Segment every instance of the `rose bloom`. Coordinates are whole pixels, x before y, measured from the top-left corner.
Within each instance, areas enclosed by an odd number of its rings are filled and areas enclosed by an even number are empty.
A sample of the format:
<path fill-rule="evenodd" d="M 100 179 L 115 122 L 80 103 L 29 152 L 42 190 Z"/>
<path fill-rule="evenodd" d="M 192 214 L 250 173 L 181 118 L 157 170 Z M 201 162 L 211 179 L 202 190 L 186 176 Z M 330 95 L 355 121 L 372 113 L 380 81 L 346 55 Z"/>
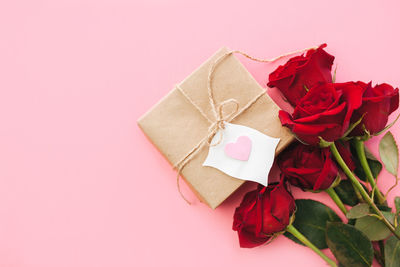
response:
<path fill-rule="evenodd" d="M 259 185 L 257 189 L 249 192 L 245 195 L 239 207 L 235 210 L 233 226 L 233 230 L 238 232 L 240 246 L 246 248 L 252 248 L 263 244 L 273 237 L 274 234 L 284 231 L 289 224 L 291 217 L 295 210 L 295 203 L 294 199 L 286 187 L 286 183 L 283 178 L 279 183 L 269 185 L 266 187 Z"/>
<path fill-rule="evenodd" d="M 331 151 L 327 148 L 322 148 L 315 146 L 306 145 L 299 143 L 291 146 L 278 156 L 278 165 L 281 171 L 291 184 L 299 187 L 305 189 L 317 191 L 318 190 L 324 190 L 330 187 L 337 177 L 338 173 L 337 167 L 331 157 Z"/>
<path fill-rule="evenodd" d="M 277 87 L 287 99 L 291 105 L 296 106 L 300 100 L 307 92 L 306 88 L 310 88 L 320 82 L 332 82 L 331 69 L 335 57 L 322 50 L 326 47 L 325 43 L 318 48 L 307 51 L 306 55 L 297 56 L 292 58 L 284 65 L 279 66 L 276 70 L 269 75 L 268 87 Z"/>
<path fill-rule="evenodd" d="M 365 88 L 353 82 L 347 82 L 345 83 L 321 83 L 311 88 L 307 94 L 300 100 L 292 115 L 285 111 L 280 110 L 279 115 L 282 125 L 290 128 L 297 138 L 308 144 L 318 145 L 321 138 L 326 141 L 335 141 L 342 137 L 345 132 L 348 128 L 353 111 L 361 106 L 362 98 Z"/>
<path fill-rule="evenodd" d="M 371 135 L 379 132 L 384 129 L 388 121 L 388 116 L 398 108 L 399 104 L 399 88 L 394 89 L 391 85 L 384 83 L 372 87 L 371 82 L 367 84 L 362 82 L 358 82 L 359 85 L 366 88 L 363 95 L 361 107 L 354 111 L 351 121 L 352 123 L 356 122 L 364 115 L 359 125 L 351 132 L 350 136 L 361 136 L 365 134 L 364 129 L 368 131 Z"/>
<path fill-rule="evenodd" d="M 338 169 L 336 164 L 333 160 L 329 148 L 321 148 L 317 146 L 304 145 L 298 142 L 295 142 L 282 152 L 278 157 L 277 163 L 283 175 L 291 184 L 299 187 L 305 190 L 311 190 L 315 191 L 324 190 L 331 186 L 338 176 Z M 337 144 L 339 152 L 346 162 L 350 169 L 355 170 L 355 165 L 352 159 L 349 149 L 340 143 Z"/>

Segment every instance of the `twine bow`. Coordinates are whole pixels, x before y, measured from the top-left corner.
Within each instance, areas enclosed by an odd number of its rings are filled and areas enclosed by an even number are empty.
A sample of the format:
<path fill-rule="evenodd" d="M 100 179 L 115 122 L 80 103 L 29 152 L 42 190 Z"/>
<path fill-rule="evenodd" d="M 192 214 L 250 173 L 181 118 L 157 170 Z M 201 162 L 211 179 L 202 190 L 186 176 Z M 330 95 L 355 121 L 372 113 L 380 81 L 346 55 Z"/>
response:
<path fill-rule="evenodd" d="M 239 111 L 239 102 L 235 99 L 231 98 L 224 101 L 217 105 L 214 96 L 212 88 L 212 81 L 215 70 L 220 63 L 228 56 L 235 53 L 240 54 L 254 61 L 261 62 L 273 62 L 292 54 L 303 52 L 311 49 L 315 49 L 319 47 L 313 47 L 309 48 L 287 53 L 272 59 L 259 59 L 251 56 L 241 51 L 236 50 L 227 52 L 220 56 L 212 65 L 208 74 L 207 85 L 208 97 L 211 108 L 215 118 L 215 120 L 211 121 L 198 105 L 193 101 L 179 85 L 175 86 L 187 99 L 211 124 L 208 130 L 207 136 L 203 139 L 173 166 L 177 171 L 177 175 L 176 179 L 178 191 L 184 200 L 189 204 L 191 203 L 183 194 L 180 188 L 179 178 L 183 169 L 186 165 L 200 150 L 204 145 L 215 146 L 222 142 L 223 136 L 223 131 L 225 128 L 225 122 L 230 122 L 244 111 L 254 104 L 258 99 L 267 92 L 263 91 L 254 98 L 242 108 Z M 224 115 L 223 108 L 231 103 L 235 104 L 234 110 Z M 215 143 L 211 144 L 213 137 L 220 131 L 219 139 Z"/>
<path fill-rule="evenodd" d="M 212 144 L 211 143 L 213 138 L 218 131 L 221 130 L 225 129 L 225 124 L 223 124 L 227 121 L 230 121 L 231 119 L 238 110 L 239 108 L 239 103 L 237 100 L 233 99 L 229 99 L 222 102 L 218 105 L 218 109 L 216 121 L 209 127 L 208 132 L 207 144 L 210 146 L 215 146 L 219 144 L 222 140 L 222 130 L 220 135 L 220 137 L 218 141 Z M 235 107 L 233 111 L 226 115 L 223 114 L 223 107 L 229 104 L 230 103 L 234 103 Z"/>

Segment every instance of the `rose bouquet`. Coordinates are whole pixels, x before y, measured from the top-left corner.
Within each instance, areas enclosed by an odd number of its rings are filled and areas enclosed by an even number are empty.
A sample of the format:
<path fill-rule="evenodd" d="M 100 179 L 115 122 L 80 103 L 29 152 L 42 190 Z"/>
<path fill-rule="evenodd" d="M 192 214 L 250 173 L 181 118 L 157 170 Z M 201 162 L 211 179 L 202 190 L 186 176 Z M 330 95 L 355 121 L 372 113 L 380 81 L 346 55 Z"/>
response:
<path fill-rule="evenodd" d="M 247 193 L 234 214 L 233 230 L 238 232 L 240 246 L 248 248 L 255 247 L 271 241 L 278 235 L 283 234 L 294 241 L 309 247 L 317 253 L 331 266 L 371 266 L 374 257 L 381 266 L 400 266 L 400 197 L 396 197 L 394 206 L 386 201 L 387 192 L 383 194 L 377 186 L 376 180 L 383 166 L 395 177 L 395 186 L 398 181 L 398 149 L 394 138 L 389 129 L 395 121 L 388 125 L 388 116 L 399 107 L 399 90 L 388 84 L 378 84 L 355 82 L 336 83 L 336 71 L 332 76 L 332 68 L 334 57 L 326 52 L 325 44 L 315 49 L 311 49 L 304 55 L 294 57 L 270 74 L 268 86 L 277 88 L 293 107 L 293 112 L 280 111 L 279 116 L 281 123 L 292 131 L 298 141 L 294 143 L 278 156 L 277 163 L 281 171 L 279 182 L 265 187 L 259 185 L 256 190 Z M 345 222 L 331 209 L 320 202 L 308 199 L 294 199 L 290 191 L 290 186 L 294 186 L 317 193 L 326 191 L 346 217 Z M 386 132 L 379 144 L 380 162 L 365 146 L 364 141 Z M 320 249 L 330 249 L 336 258 L 336 262 L 325 255 Z"/>

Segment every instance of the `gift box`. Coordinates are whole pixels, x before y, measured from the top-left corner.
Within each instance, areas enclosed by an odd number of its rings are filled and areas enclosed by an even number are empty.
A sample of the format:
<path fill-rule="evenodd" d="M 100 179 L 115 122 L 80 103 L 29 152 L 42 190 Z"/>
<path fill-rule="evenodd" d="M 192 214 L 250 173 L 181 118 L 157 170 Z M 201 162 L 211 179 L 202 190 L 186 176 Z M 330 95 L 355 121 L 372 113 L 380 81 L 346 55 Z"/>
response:
<path fill-rule="evenodd" d="M 171 91 L 157 104 L 138 120 L 138 125 L 169 162 L 174 166 L 184 158 L 208 135 L 210 126 L 216 121 L 212 110 L 207 89 L 208 74 L 215 61 L 228 52 L 228 48 L 222 48 Z M 234 55 L 229 55 L 214 69 L 212 84 L 213 96 L 217 104 L 229 99 L 234 99 L 238 104 L 240 112 L 231 122 L 253 128 L 271 137 L 281 138 L 274 154 L 281 152 L 294 138 L 290 131 L 281 126 L 278 116 L 279 108 Z M 183 178 L 200 200 L 213 209 L 219 205 L 246 181 L 234 178 L 214 168 L 202 165 L 208 154 L 208 145 L 202 145 L 185 165 L 181 172 Z M 229 105 L 227 105 L 225 112 L 229 112 Z"/>

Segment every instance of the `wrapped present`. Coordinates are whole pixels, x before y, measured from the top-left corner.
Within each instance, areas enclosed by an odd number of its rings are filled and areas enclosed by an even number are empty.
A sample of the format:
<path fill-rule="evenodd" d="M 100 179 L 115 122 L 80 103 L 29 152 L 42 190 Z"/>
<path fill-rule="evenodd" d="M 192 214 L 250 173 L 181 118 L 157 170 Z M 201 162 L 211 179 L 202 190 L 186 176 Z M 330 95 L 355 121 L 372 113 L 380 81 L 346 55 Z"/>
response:
<path fill-rule="evenodd" d="M 231 177 L 215 168 L 203 166 L 208 153 L 208 146 L 204 144 L 216 119 L 211 104 L 208 90 L 209 74 L 210 68 L 214 68 L 215 62 L 230 51 L 226 48 L 222 48 L 194 72 L 172 90 L 157 104 L 138 120 L 138 125 L 152 142 L 172 165 L 179 168 L 184 179 L 200 200 L 214 209 L 246 181 Z M 253 128 L 271 137 L 281 138 L 275 152 L 277 154 L 293 141 L 294 137 L 286 128 L 282 127 L 278 117 L 279 108 L 265 92 L 234 55 L 230 54 L 223 59 L 213 71 L 212 85 L 213 89 L 213 98 L 217 104 L 234 98 L 238 111 L 229 122 Z M 230 105 L 226 105 L 224 112 L 229 113 Z M 190 154 L 190 160 L 185 160 Z"/>

